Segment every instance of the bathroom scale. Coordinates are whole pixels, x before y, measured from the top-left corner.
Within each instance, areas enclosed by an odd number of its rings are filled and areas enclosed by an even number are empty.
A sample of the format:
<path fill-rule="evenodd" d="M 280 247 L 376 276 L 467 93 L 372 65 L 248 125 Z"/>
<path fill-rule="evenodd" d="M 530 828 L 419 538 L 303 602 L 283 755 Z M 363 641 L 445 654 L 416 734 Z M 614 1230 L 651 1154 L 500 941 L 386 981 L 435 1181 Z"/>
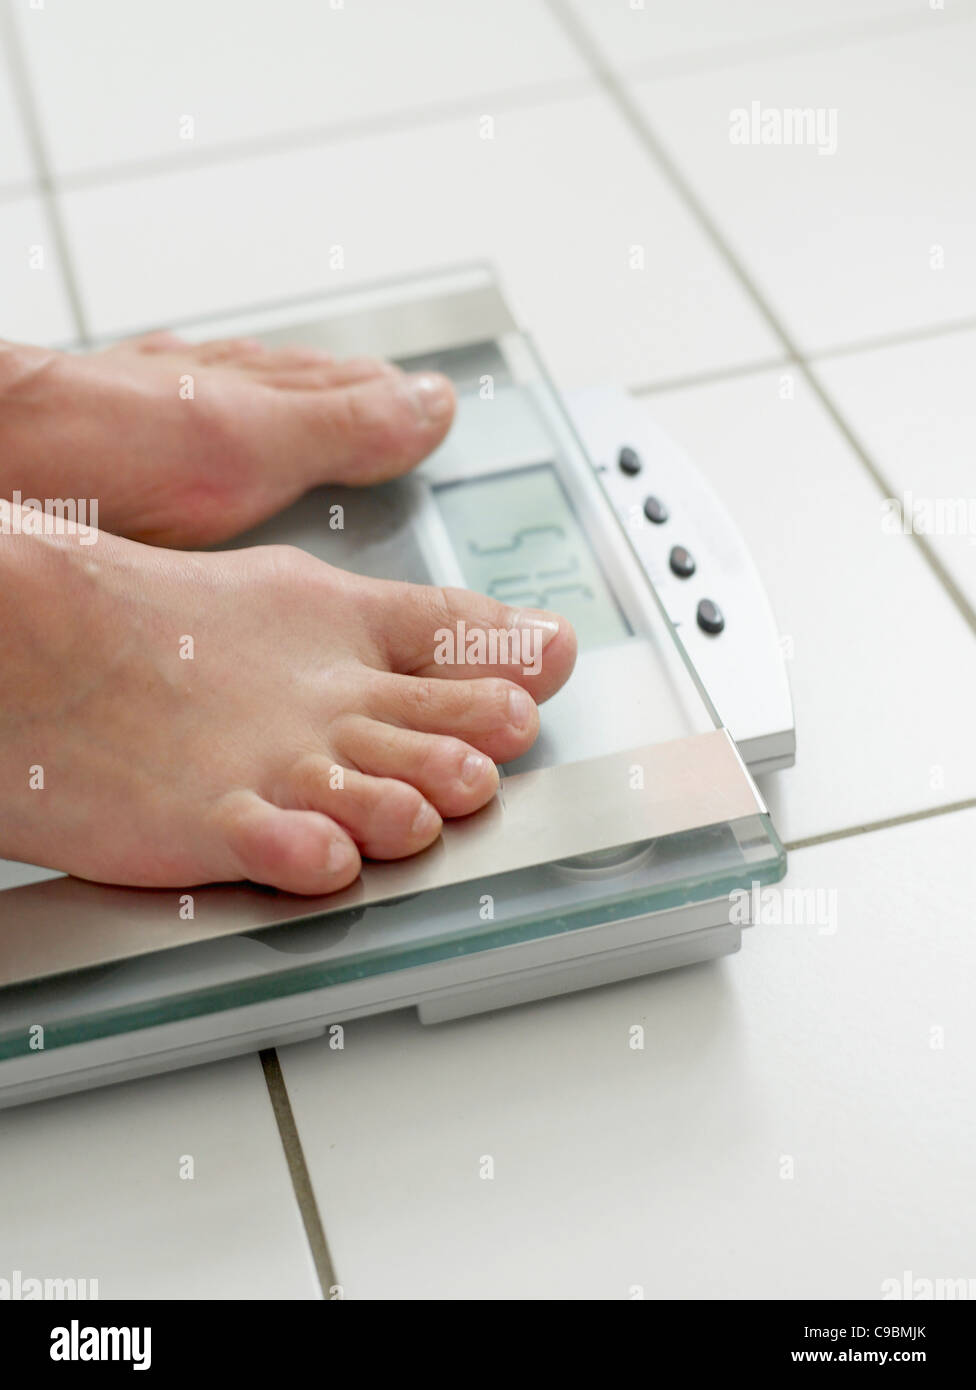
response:
<path fill-rule="evenodd" d="M 782 878 L 786 859 L 753 776 L 789 766 L 796 751 L 792 705 L 776 624 L 755 567 L 732 518 L 696 468 L 623 390 L 599 387 L 563 397 L 552 385 L 529 337 L 520 330 L 490 268 L 478 265 L 254 310 L 217 321 L 176 326 L 190 339 L 246 333 L 276 344 L 319 345 L 341 355 L 374 353 L 450 375 L 458 391 L 457 419 L 443 445 L 411 475 L 368 490 L 324 486 L 233 544 L 296 544 L 335 565 L 372 576 L 469 587 L 518 606 L 554 609 L 572 620 L 580 642 L 577 668 L 566 686 L 542 707 L 540 736 L 529 753 L 503 768 L 498 794 L 483 811 L 445 824 L 440 839 L 422 854 L 395 862 L 366 862 L 356 883 L 329 897 L 303 898 L 245 883 L 146 891 L 93 884 L 26 865 L 0 862 L 0 1107 L 312 1037 L 359 1016 L 411 1006 L 430 1024 L 713 958 L 739 948 L 742 926 L 731 895 Z"/>

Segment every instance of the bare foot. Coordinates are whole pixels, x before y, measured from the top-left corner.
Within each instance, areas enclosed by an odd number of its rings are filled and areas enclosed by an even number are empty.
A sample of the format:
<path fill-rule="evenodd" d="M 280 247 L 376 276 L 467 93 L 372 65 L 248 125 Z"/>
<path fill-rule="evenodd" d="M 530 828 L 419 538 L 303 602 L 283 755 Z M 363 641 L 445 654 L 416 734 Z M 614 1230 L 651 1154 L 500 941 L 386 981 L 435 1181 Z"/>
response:
<path fill-rule="evenodd" d="M 328 354 L 306 349 L 272 350 L 253 340 L 238 339 L 192 345 L 163 332 L 84 356 L 0 342 L 0 496 L 97 498 L 99 526 L 117 534 L 163 545 L 198 546 L 232 537 L 289 504 L 317 483 L 371 484 L 407 471 L 437 446 L 449 428 L 456 400 L 449 380 L 435 373 L 410 375 L 371 357 L 336 363 Z"/>
<path fill-rule="evenodd" d="M 246 878 L 299 893 L 325 893 L 345 887 L 359 875 L 360 857 L 397 858 L 419 851 L 438 837 L 442 817 L 464 816 L 488 802 L 498 786 L 494 762 L 512 759 L 532 745 L 538 730 L 537 705 L 566 681 L 576 654 L 570 625 L 551 614 L 520 613 L 473 593 L 367 579 L 334 569 L 299 550 L 271 546 L 219 553 L 178 554 L 102 534 L 90 547 L 71 537 L 0 535 L 0 628 L 5 634 L 0 689 L 0 854 L 99 881 L 161 887 Z M 525 675 L 521 666 L 438 665 L 436 633 L 463 619 L 469 629 L 535 625 L 543 651 L 539 673 Z"/>

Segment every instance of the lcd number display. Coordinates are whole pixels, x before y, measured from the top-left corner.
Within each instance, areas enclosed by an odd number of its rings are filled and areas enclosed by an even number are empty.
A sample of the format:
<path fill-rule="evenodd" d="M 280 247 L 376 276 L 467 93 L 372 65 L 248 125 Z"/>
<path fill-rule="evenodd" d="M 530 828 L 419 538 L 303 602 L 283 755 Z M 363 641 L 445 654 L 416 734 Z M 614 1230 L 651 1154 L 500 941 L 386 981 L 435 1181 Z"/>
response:
<path fill-rule="evenodd" d="M 581 649 L 624 639 L 631 631 L 552 464 L 540 465 L 437 486 L 433 490 L 468 587 L 514 606 L 548 609 L 568 618 L 576 630 Z"/>

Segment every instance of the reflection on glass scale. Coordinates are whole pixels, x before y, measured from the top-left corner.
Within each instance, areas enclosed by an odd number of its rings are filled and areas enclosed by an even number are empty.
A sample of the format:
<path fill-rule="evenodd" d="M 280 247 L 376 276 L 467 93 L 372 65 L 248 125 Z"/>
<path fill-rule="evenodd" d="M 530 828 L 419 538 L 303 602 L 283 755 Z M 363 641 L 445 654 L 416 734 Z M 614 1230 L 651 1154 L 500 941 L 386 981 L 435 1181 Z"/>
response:
<path fill-rule="evenodd" d="M 336 1020 L 415 1003 L 428 1022 L 704 959 L 737 948 L 740 929 L 729 922 L 728 895 L 734 888 L 781 878 L 786 862 L 760 797 L 720 723 L 726 705 L 742 728 L 725 718 L 745 757 L 761 771 L 793 761 L 792 710 L 768 605 L 740 538 L 701 480 L 618 391 L 579 397 L 575 424 L 591 446 L 589 459 L 526 339 L 516 331 L 490 274 L 480 267 L 300 311 L 290 307 L 197 328 L 196 336 L 241 331 L 358 352 L 360 336 L 410 367 L 436 366 L 453 377 L 459 393 L 458 418 L 445 444 L 412 475 L 369 490 L 322 488 L 233 545 L 283 542 L 299 545 L 333 564 L 369 575 L 472 588 L 514 605 L 550 608 L 571 619 L 581 649 L 575 675 L 542 710 L 542 732 L 533 750 L 503 770 L 505 783 L 524 772 L 554 777 L 565 765 L 587 762 L 587 795 L 574 814 L 592 817 L 594 851 L 560 854 L 560 807 L 554 800 L 542 831 L 547 847 L 528 868 L 481 861 L 441 887 L 335 911 L 257 888 L 245 919 L 223 923 L 206 940 L 206 907 L 223 889 L 196 890 L 198 931 L 188 922 L 184 943 L 138 955 L 139 917 L 122 944 L 91 958 L 100 962 L 59 974 L 57 950 L 32 977 L 5 962 L 3 913 L 18 895 L 0 891 L 0 1106 L 314 1034 Z M 694 620 L 701 584 L 684 589 L 665 564 L 668 550 L 678 543 L 693 554 L 729 629 L 710 633 Z M 653 823 L 634 812 L 633 826 L 660 828 L 653 836 L 599 835 L 631 795 L 610 765 L 652 785 L 632 806 L 653 802 Z M 639 504 L 653 483 L 683 526 L 669 537 Z M 51 877 L 43 871 L 0 863 L 0 888 Z M 46 1049 L 31 1053 L 27 1030 L 42 1023 Z M 664 762 L 673 740 L 688 740 L 689 755 Z"/>

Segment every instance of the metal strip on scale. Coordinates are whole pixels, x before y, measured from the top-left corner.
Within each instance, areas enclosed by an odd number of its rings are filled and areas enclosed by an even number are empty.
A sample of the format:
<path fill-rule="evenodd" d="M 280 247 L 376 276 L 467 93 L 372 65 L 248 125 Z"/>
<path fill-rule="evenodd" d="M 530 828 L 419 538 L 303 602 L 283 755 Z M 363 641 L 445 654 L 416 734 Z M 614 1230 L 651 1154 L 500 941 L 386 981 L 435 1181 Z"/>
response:
<path fill-rule="evenodd" d="M 225 884 L 183 889 L 137 889 L 106 886 L 71 878 L 56 879 L 0 892 L 0 987 L 288 922 L 295 922 L 620 846 L 763 814 L 766 808 L 726 729 L 718 730 L 587 760 L 522 773 L 503 779 L 499 793 L 487 807 L 467 818 L 445 822 L 440 840 L 423 853 L 403 860 L 365 863 L 357 882 L 339 893 L 306 899 L 247 884 Z M 191 891 L 195 916 L 187 921 L 180 916 L 180 898 Z"/>

